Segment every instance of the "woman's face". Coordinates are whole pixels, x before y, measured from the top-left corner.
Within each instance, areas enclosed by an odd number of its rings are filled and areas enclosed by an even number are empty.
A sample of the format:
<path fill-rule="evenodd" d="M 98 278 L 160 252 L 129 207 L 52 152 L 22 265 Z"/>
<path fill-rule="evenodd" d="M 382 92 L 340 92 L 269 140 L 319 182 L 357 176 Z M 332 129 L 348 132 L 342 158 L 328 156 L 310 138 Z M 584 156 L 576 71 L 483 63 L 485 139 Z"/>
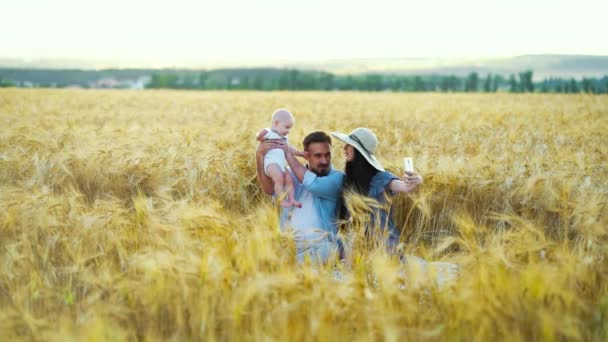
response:
<path fill-rule="evenodd" d="M 344 147 L 344 152 L 345 160 L 346 162 L 350 162 L 354 160 L 355 155 L 354 148 L 352 145 L 346 144 Z"/>

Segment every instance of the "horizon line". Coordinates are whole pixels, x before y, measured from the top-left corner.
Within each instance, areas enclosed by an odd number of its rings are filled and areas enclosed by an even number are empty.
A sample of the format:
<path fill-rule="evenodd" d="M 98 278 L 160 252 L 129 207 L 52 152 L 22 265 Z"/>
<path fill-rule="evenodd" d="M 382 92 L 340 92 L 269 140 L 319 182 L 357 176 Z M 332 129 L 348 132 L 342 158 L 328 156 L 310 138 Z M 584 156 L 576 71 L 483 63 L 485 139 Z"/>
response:
<path fill-rule="evenodd" d="M 502 60 L 534 56 L 592 57 L 608 57 L 608 55 L 584 54 L 574 53 L 570 54 L 560 53 L 533 53 L 531 54 L 520 54 L 500 56 L 478 56 L 474 57 L 466 56 L 438 57 L 434 56 L 426 57 L 422 56 L 398 57 L 333 57 L 314 59 L 261 59 L 237 61 L 238 60 L 226 61 L 212 60 L 200 61 L 187 60 L 181 61 L 167 61 L 139 62 L 133 59 L 116 59 L 77 57 L 35 57 L 13 56 L 0 56 L 0 67 L 7 68 L 58 69 L 98 70 L 107 69 L 198 69 L 221 68 L 282 68 L 295 67 L 295 63 L 300 67 L 334 63 L 338 62 L 393 61 L 439 61 L 450 62 Z M 37 66 L 27 64 L 42 64 Z M 55 66 L 51 64 L 60 64 Z"/>

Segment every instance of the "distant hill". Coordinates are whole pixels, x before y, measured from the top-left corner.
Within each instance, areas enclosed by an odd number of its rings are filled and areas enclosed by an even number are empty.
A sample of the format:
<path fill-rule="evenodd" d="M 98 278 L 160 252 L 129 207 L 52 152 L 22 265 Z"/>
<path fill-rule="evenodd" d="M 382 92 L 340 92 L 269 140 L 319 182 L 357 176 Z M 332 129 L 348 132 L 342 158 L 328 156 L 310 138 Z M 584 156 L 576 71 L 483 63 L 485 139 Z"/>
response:
<path fill-rule="evenodd" d="M 538 80 L 551 77 L 573 78 L 596 77 L 608 74 L 608 56 L 572 55 L 547 55 L 526 55 L 507 58 L 483 59 L 447 59 L 425 58 L 385 59 L 368 59 L 334 60 L 312 63 L 293 64 L 294 67 L 316 69 L 320 69 L 340 74 L 351 73 L 366 73 L 375 72 L 396 74 L 427 75 L 448 75 L 465 76 L 472 72 L 477 72 L 482 75 L 490 73 L 507 75 L 514 74 L 524 70 L 534 70 L 534 79 Z"/>
<path fill-rule="evenodd" d="M 200 70 L 227 68 L 294 68 L 304 70 L 326 71 L 339 74 L 384 73 L 418 75 L 449 75 L 464 76 L 474 71 L 482 75 L 487 73 L 507 75 L 516 74 L 523 70 L 533 70 L 535 80 L 553 77 L 571 78 L 598 77 L 608 74 L 608 56 L 569 55 L 543 54 L 541 55 L 525 55 L 507 58 L 456 59 L 442 58 L 397 58 L 375 59 L 350 59 L 334 60 L 278 62 L 230 64 L 222 65 L 200 63 L 196 65 L 164 65 L 158 68 L 147 65 L 138 66 L 132 62 L 126 64 L 113 61 L 97 61 L 58 59 L 34 59 L 30 60 L 16 59 L 0 59 L 0 68 L 12 68 L 29 69 L 33 68 L 56 69 L 79 69 L 90 70 L 113 69 L 158 69 L 162 68 Z"/>

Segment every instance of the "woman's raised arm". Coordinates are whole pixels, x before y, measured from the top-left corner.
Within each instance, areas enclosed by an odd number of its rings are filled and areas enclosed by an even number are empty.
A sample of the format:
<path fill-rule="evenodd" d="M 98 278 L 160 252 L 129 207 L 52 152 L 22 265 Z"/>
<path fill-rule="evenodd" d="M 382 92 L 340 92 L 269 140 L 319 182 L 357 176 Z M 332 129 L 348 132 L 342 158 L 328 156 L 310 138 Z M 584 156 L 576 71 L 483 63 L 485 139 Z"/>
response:
<path fill-rule="evenodd" d="M 403 180 L 393 180 L 389 185 L 389 189 L 394 193 L 405 193 L 414 191 L 423 181 L 422 176 L 414 172 L 406 171 Z"/>

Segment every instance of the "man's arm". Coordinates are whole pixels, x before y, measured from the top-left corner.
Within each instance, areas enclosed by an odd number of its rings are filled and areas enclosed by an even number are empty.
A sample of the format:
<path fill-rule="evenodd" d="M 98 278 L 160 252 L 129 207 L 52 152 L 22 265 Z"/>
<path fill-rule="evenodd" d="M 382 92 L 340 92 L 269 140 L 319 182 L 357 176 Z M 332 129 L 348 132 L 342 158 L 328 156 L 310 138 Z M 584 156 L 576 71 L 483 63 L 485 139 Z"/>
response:
<path fill-rule="evenodd" d="M 340 197 L 344 179 L 344 174 L 341 172 L 331 172 L 326 176 L 321 177 L 312 172 L 307 170 L 302 183 L 305 189 L 312 193 L 313 195 L 331 200 L 336 200 Z"/>
<path fill-rule="evenodd" d="M 293 149 L 288 146 L 286 146 L 284 150 L 285 150 L 285 156 L 288 163 L 290 167 L 297 179 L 299 183 L 303 183 L 304 176 L 307 170 L 296 158 L 294 154 L 295 149 Z"/>
<path fill-rule="evenodd" d="M 306 168 L 296 159 L 294 154 L 296 150 L 286 145 L 285 150 L 286 159 L 289 165 L 297 179 L 304 187 L 307 190 L 313 194 L 313 195 L 333 200 L 337 200 L 341 193 L 343 182 L 343 174 L 339 172 L 332 173 L 326 176 L 320 177 Z M 305 157 L 307 156 L 306 151 L 301 154 Z"/>

